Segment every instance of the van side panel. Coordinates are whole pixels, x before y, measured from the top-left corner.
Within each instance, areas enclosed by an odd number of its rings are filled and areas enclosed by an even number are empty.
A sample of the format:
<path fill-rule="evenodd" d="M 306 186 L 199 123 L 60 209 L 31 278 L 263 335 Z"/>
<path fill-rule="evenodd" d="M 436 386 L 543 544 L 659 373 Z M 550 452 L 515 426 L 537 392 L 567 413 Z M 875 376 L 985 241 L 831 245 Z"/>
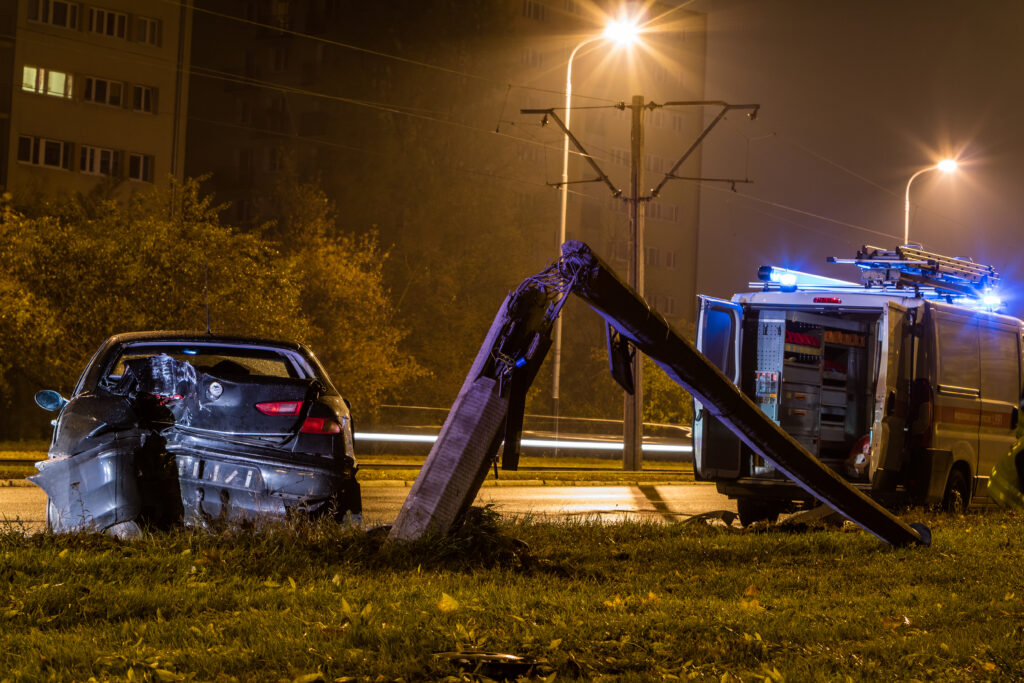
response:
<path fill-rule="evenodd" d="M 932 448 L 952 453 L 952 462 L 966 462 L 973 476 L 978 470 L 978 446 L 980 383 L 980 361 L 977 318 L 973 312 L 929 305 L 931 315 L 930 335 L 936 350 L 933 367 L 929 369 L 935 375 L 932 384 L 935 394 Z"/>
<path fill-rule="evenodd" d="M 987 479 L 997 461 L 1007 454 L 1016 441 L 1016 423 L 1019 417 L 1020 375 L 1020 361 L 1018 347 L 1019 330 L 1016 326 L 1000 320 L 991 320 L 986 316 L 978 319 L 980 362 L 980 385 L 979 454 L 975 480 L 974 496 L 987 497 Z"/>

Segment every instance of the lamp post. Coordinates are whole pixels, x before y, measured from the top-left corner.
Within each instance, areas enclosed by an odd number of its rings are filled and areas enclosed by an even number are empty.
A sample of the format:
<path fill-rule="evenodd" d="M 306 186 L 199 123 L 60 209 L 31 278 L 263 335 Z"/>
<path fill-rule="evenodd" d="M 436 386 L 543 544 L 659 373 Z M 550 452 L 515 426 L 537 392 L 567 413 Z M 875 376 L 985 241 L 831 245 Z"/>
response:
<path fill-rule="evenodd" d="M 585 45 L 600 40 L 608 40 L 622 46 L 628 46 L 637 39 L 640 29 L 635 22 L 614 20 L 608 23 L 601 35 L 593 36 L 582 41 L 573 49 L 568 60 L 566 74 L 564 123 L 567 131 L 571 126 L 572 68 L 575 57 Z M 555 320 L 553 347 L 553 374 L 552 395 L 556 437 L 558 432 L 562 335 L 562 316 Z M 563 137 L 563 160 L 561 180 L 561 198 L 559 236 L 558 246 L 566 241 L 567 206 L 568 196 L 569 136 L 567 132 Z"/>
<path fill-rule="evenodd" d="M 956 160 L 950 159 L 945 159 L 934 165 L 923 168 L 914 173 L 910 178 L 907 183 L 905 195 L 905 227 L 903 244 L 909 243 L 910 202 L 910 190 L 913 180 L 923 173 L 935 170 L 940 170 L 946 173 L 956 170 L 958 165 Z"/>

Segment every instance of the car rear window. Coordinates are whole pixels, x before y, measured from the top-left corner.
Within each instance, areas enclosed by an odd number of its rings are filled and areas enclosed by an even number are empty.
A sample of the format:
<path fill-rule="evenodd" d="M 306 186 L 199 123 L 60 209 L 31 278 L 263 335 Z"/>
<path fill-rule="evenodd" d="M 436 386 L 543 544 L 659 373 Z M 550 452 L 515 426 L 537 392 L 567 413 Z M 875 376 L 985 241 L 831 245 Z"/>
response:
<path fill-rule="evenodd" d="M 126 362 L 161 354 L 167 354 L 176 360 L 190 363 L 200 372 L 229 379 L 252 377 L 300 378 L 305 376 L 286 354 L 272 349 L 218 348 L 190 347 L 147 346 L 127 348 L 114 360 L 106 374 L 106 382 L 115 381 L 123 374 Z"/>

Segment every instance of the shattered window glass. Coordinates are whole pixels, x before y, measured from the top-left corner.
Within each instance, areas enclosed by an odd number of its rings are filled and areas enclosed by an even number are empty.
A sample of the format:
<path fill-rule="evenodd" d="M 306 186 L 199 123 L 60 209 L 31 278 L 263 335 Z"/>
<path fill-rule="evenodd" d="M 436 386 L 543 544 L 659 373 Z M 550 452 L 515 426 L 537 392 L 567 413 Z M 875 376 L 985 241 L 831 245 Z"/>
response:
<path fill-rule="evenodd" d="M 259 349 L 222 349 L 147 347 L 143 349 L 129 349 L 117 359 L 107 374 L 107 382 L 116 381 L 123 374 L 126 363 L 136 359 L 145 358 L 164 353 L 177 360 L 189 363 L 199 372 L 229 379 L 238 379 L 262 377 L 294 378 L 302 376 L 287 357 L 267 350 Z"/>

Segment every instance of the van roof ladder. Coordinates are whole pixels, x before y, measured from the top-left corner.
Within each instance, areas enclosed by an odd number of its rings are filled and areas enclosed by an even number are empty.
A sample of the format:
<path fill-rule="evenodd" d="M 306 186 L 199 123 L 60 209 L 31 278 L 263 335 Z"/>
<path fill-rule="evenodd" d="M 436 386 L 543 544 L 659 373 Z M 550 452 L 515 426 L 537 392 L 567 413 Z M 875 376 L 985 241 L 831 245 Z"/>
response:
<path fill-rule="evenodd" d="M 999 276 L 994 267 L 979 264 L 965 257 L 951 257 L 924 251 L 917 245 L 903 245 L 891 250 L 865 245 L 858 252 L 855 258 L 847 259 L 828 257 L 827 262 L 856 265 L 861 271 L 861 279 L 866 286 L 899 287 L 911 286 L 916 289 L 922 286 L 932 288 L 936 291 L 981 299 L 998 285 Z"/>

